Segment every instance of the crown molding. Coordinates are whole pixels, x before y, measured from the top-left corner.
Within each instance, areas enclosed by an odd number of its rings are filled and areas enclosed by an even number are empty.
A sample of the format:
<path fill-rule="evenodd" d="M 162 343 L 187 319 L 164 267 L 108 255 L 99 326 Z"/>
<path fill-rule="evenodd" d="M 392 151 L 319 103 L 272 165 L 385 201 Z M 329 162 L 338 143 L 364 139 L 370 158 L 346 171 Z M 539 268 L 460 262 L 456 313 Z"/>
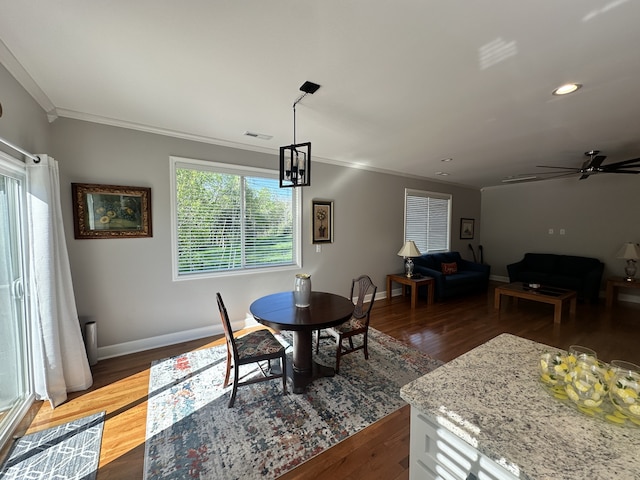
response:
<path fill-rule="evenodd" d="M 37 84 L 28 72 L 20 63 L 4 43 L 0 39 L 0 62 L 18 82 L 35 100 L 45 112 L 50 123 L 57 119 L 58 115 L 55 107 L 51 101 L 41 88 Z"/>

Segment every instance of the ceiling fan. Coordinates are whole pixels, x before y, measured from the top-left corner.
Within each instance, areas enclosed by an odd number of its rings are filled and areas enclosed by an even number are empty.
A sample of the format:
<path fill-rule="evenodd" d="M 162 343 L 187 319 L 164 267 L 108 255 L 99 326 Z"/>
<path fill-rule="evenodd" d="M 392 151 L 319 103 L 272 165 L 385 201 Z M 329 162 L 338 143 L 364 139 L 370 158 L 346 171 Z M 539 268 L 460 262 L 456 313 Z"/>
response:
<path fill-rule="evenodd" d="M 636 174 L 640 174 L 640 158 L 631 159 L 607 164 L 603 165 L 603 161 L 607 158 L 603 155 L 599 155 L 600 150 L 591 150 L 584 153 L 589 157 L 580 168 L 558 166 L 538 165 L 537 168 L 544 168 L 555 169 L 552 171 L 542 172 L 538 172 L 534 174 L 520 175 L 504 179 L 503 182 L 517 182 L 556 178 L 577 174 L 581 174 L 580 180 L 586 179 L 593 174 L 604 173 L 615 173 Z"/>

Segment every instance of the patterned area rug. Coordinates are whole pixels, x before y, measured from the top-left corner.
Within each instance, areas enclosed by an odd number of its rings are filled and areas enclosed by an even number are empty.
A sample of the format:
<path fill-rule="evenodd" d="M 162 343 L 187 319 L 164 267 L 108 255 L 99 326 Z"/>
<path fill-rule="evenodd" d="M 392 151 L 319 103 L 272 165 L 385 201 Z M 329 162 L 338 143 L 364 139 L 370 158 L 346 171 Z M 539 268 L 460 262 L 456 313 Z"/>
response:
<path fill-rule="evenodd" d="M 224 345 L 158 361 L 151 366 L 145 449 L 145 479 L 272 479 L 281 475 L 405 405 L 398 392 L 403 385 L 435 369 L 443 363 L 371 328 L 369 338 L 369 361 L 365 360 L 361 351 L 342 358 L 339 376 L 315 380 L 304 394 L 283 396 L 281 381 L 277 380 L 240 387 L 233 408 L 227 408 L 231 387 L 222 388 L 226 363 L 226 349 Z M 335 365 L 335 343 L 323 339 L 316 361 L 328 366 Z M 290 337 L 285 332 L 277 337 L 286 345 L 291 345 Z M 257 369 L 243 371 L 245 375 L 259 374 Z"/>
<path fill-rule="evenodd" d="M 46 480 L 95 480 L 98 469 L 105 413 L 102 412 L 20 438 L 13 447 L 5 463 L 0 471 L 0 479 L 5 480 L 31 479 Z"/>

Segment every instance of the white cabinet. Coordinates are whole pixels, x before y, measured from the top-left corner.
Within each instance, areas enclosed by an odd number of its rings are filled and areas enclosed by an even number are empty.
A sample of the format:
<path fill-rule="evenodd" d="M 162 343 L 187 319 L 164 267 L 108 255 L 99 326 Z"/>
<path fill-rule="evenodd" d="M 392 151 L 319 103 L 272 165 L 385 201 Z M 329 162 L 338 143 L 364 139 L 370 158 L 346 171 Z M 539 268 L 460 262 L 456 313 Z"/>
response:
<path fill-rule="evenodd" d="M 459 438 L 441 425 L 437 424 L 432 416 L 425 414 L 412 406 L 411 411 L 410 438 L 410 480 L 519 480 L 516 476 L 481 453 L 475 448 Z"/>

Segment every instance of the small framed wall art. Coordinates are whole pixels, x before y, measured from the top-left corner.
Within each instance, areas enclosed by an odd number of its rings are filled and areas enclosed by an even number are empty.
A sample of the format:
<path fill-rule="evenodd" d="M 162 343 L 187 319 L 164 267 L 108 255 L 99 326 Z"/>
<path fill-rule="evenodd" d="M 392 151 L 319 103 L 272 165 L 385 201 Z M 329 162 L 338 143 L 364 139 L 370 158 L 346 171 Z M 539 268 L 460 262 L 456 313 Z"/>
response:
<path fill-rule="evenodd" d="M 73 210 L 75 239 L 124 238 L 152 237 L 151 210 L 151 188 L 142 187 L 72 183 Z"/>
<path fill-rule="evenodd" d="M 460 223 L 460 239 L 474 239 L 474 226 L 475 220 L 467 218 L 461 218 Z"/>
<path fill-rule="evenodd" d="M 333 242 L 333 202 L 320 200 L 312 200 L 312 243 L 329 243 Z"/>

